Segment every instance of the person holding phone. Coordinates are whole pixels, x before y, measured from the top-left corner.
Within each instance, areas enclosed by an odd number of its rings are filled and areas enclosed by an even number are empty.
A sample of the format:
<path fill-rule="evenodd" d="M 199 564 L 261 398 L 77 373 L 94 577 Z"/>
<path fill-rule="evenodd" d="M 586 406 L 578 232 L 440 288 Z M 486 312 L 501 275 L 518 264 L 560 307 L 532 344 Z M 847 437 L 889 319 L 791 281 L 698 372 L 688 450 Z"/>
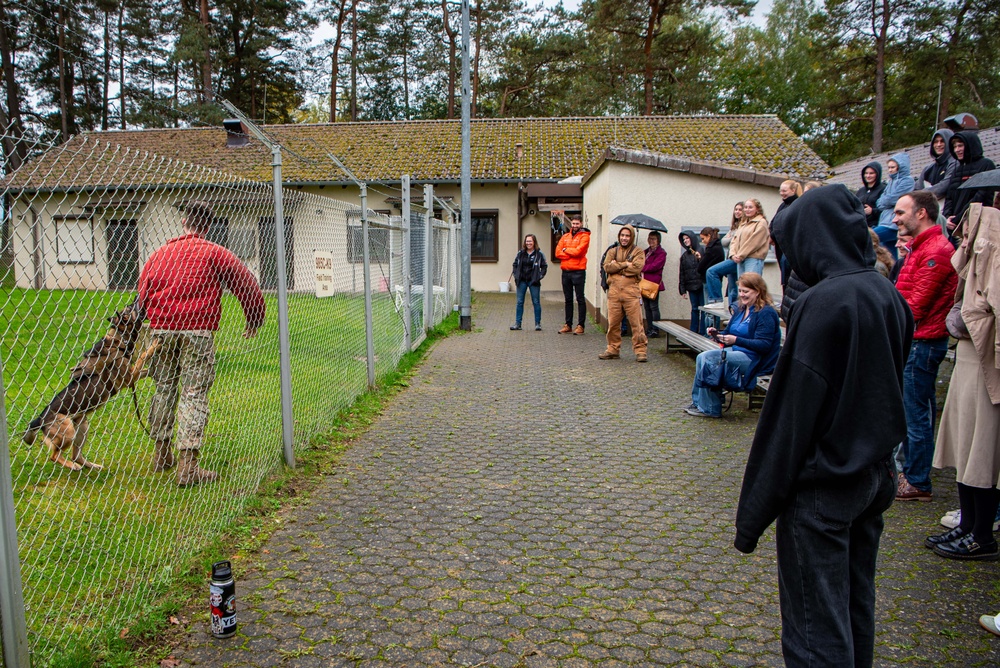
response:
<path fill-rule="evenodd" d="M 727 349 L 726 365 L 738 365 L 745 386 L 751 385 L 758 375 L 772 372 L 780 349 L 779 320 L 764 279 L 757 273 L 747 272 L 738 279 L 738 308 L 725 330 L 721 331 L 714 327 L 707 327 L 706 334 Z M 716 362 L 721 355 L 721 348 L 700 353 L 696 361 L 696 370 L 692 390 L 692 403 L 683 410 L 692 416 L 716 418 L 721 417 L 722 407 L 722 390 L 702 385 L 703 369 L 706 365 Z"/>

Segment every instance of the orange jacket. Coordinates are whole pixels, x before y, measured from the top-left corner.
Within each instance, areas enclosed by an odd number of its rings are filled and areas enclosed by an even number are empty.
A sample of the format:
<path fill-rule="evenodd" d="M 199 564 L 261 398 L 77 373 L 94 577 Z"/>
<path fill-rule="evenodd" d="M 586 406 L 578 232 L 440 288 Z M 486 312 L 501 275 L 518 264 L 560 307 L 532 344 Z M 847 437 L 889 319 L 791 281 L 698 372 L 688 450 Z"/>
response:
<path fill-rule="evenodd" d="M 560 260 L 562 271 L 579 270 L 585 270 L 587 266 L 587 256 L 590 239 L 590 230 L 583 228 L 575 236 L 569 231 L 561 237 L 556 247 L 555 257 Z"/>

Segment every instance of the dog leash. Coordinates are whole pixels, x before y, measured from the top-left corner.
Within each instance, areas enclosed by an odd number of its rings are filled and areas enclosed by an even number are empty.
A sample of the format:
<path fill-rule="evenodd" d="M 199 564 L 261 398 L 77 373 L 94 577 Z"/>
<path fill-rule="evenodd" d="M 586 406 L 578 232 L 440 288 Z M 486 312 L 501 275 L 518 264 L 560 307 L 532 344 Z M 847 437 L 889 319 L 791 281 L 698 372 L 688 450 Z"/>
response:
<path fill-rule="evenodd" d="M 135 413 L 138 422 L 140 426 L 150 438 L 152 438 L 151 429 L 148 424 L 143 421 L 140 410 L 135 387 L 133 384 L 132 389 L 132 394 Z"/>

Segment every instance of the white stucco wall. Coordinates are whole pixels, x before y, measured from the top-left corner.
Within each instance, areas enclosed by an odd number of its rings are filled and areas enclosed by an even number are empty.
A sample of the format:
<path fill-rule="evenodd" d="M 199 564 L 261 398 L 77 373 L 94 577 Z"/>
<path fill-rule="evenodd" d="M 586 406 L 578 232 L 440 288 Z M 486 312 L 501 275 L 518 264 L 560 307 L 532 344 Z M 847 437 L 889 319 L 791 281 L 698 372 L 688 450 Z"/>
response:
<path fill-rule="evenodd" d="M 585 219 L 593 234 L 588 265 L 594 271 L 588 271 L 587 298 L 606 315 L 604 295 L 599 286 L 598 265 L 601 253 L 616 237 L 619 227 L 609 225 L 614 216 L 629 213 L 643 213 L 663 222 L 669 230 L 662 241 L 668 255 L 663 275 L 666 288 L 660 295 L 661 318 L 683 320 L 690 317 L 690 303 L 680 296 L 677 289 L 680 251 L 677 235 L 683 228 L 728 227 L 734 203 L 754 197 L 760 201 L 769 220 L 781 201 L 776 188 L 726 180 L 645 166 L 608 161 L 584 185 Z M 765 264 L 764 277 L 772 294 L 780 294 L 780 273 L 776 262 Z M 645 247 L 646 232 L 640 230 L 640 240 Z"/>

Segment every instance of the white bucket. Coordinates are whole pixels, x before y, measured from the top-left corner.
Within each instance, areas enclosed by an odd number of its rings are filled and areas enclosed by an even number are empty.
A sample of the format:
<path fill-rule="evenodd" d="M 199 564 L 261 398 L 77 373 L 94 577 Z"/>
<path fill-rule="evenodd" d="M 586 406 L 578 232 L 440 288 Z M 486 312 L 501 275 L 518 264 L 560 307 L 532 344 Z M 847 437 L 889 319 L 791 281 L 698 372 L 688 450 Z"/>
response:
<path fill-rule="evenodd" d="M 503 293 L 507 293 L 510 292 L 510 283 L 508 282 L 499 282 L 499 291 Z"/>

